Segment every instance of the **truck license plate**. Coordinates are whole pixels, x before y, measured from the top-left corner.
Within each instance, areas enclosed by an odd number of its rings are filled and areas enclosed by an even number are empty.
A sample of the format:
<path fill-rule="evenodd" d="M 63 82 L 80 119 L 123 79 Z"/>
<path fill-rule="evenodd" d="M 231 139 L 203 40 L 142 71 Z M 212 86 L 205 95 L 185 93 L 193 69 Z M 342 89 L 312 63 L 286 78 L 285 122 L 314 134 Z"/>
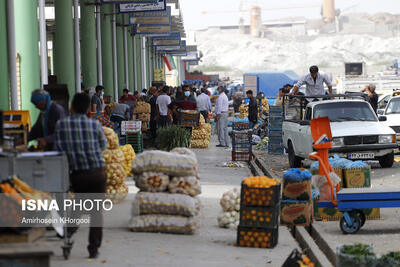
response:
<path fill-rule="evenodd" d="M 349 159 L 374 159 L 375 157 L 374 153 L 353 153 L 348 155 Z"/>

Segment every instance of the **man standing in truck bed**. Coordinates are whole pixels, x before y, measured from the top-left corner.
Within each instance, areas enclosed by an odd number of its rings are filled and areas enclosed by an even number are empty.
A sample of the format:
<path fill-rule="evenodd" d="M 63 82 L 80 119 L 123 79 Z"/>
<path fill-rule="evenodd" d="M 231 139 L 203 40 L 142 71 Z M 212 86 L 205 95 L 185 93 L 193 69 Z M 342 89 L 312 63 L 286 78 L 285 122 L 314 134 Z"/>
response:
<path fill-rule="evenodd" d="M 324 82 L 327 86 L 329 91 L 329 94 L 332 94 L 332 85 L 331 80 L 328 75 L 322 72 L 319 72 L 319 70 L 317 66 L 311 66 L 310 69 L 310 73 L 307 74 L 303 76 L 293 88 L 292 93 L 291 91 L 290 95 L 296 95 L 299 89 L 302 85 L 306 85 L 306 89 L 305 94 L 306 96 L 325 95 Z M 308 101 L 312 101 L 314 99 L 307 99 Z"/>

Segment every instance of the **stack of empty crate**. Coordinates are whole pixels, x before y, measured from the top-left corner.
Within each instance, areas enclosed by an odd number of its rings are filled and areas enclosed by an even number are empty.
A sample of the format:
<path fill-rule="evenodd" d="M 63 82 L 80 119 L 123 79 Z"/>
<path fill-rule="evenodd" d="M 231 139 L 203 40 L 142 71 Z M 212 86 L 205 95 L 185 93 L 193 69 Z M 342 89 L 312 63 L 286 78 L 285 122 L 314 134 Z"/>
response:
<path fill-rule="evenodd" d="M 249 128 L 249 124 L 241 122 L 242 123 L 233 123 L 232 130 L 233 128 L 232 135 L 232 160 L 235 161 L 251 161 L 252 159 L 252 132 Z"/>
<path fill-rule="evenodd" d="M 283 114 L 283 110 L 282 106 L 270 106 L 269 111 L 268 137 L 269 138 L 268 149 L 268 154 L 278 155 L 283 154 L 284 148 L 282 140 L 282 134 Z"/>
<path fill-rule="evenodd" d="M 240 221 L 237 232 L 237 245 L 244 247 L 269 248 L 275 247 L 278 242 L 280 205 L 280 184 L 268 188 L 250 187 L 243 183 L 242 184 L 241 192 Z"/>
<path fill-rule="evenodd" d="M 121 123 L 121 135 L 125 135 L 125 144 L 131 144 L 136 154 L 143 152 L 143 136 L 141 130 L 142 126 L 142 122 L 138 120 L 134 121 L 126 121 Z"/>

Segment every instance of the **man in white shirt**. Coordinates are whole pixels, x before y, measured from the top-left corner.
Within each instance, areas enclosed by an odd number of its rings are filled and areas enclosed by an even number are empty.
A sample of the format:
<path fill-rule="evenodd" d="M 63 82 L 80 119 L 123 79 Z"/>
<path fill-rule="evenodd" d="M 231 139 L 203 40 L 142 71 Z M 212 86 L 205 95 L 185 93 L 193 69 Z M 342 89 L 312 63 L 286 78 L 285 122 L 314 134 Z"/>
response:
<path fill-rule="evenodd" d="M 307 74 L 303 76 L 293 88 L 292 93 L 291 91 L 290 95 L 296 95 L 300 87 L 305 84 L 306 86 L 306 90 L 305 95 L 307 96 L 320 95 L 325 95 L 324 82 L 327 86 L 329 91 L 329 94 L 332 94 L 332 85 L 331 80 L 327 74 L 320 72 L 317 66 L 311 66 L 310 69 L 310 73 Z M 308 101 L 312 101 L 314 99 L 307 99 Z"/>
<path fill-rule="evenodd" d="M 198 110 L 203 116 L 206 122 L 208 122 L 208 113 L 211 112 L 211 107 L 212 109 L 211 102 L 211 101 L 209 97 L 206 93 L 206 89 L 202 88 L 201 90 L 202 92 L 197 98 L 196 100 L 197 104 L 197 108 Z"/>
<path fill-rule="evenodd" d="M 157 104 L 157 109 L 156 109 L 159 120 L 160 126 L 163 127 L 167 126 L 168 122 L 168 105 L 171 104 L 171 98 L 167 94 L 169 90 L 169 87 L 165 86 L 162 90 L 162 94 L 161 95 L 157 97 L 156 106 Z"/>
<path fill-rule="evenodd" d="M 228 113 L 229 105 L 228 98 L 224 91 L 224 87 L 219 87 L 218 90 L 220 94 L 216 102 L 215 110 L 217 125 L 218 133 L 219 145 L 216 146 L 218 147 L 229 147 L 228 142 L 229 144 L 228 127 Z"/>

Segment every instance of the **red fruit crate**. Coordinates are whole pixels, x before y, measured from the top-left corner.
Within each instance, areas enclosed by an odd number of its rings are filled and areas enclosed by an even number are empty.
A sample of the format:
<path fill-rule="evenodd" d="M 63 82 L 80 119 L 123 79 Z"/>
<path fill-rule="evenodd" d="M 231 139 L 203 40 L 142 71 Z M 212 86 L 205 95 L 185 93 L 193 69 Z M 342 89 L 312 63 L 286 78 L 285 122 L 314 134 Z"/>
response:
<path fill-rule="evenodd" d="M 246 161 L 248 162 L 252 160 L 252 153 L 251 151 L 247 152 L 238 152 L 232 151 L 232 161 Z"/>
<path fill-rule="evenodd" d="M 264 248 L 273 248 L 277 245 L 279 236 L 279 228 L 255 228 L 239 226 L 237 232 L 237 246 L 245 247 Z"/>

